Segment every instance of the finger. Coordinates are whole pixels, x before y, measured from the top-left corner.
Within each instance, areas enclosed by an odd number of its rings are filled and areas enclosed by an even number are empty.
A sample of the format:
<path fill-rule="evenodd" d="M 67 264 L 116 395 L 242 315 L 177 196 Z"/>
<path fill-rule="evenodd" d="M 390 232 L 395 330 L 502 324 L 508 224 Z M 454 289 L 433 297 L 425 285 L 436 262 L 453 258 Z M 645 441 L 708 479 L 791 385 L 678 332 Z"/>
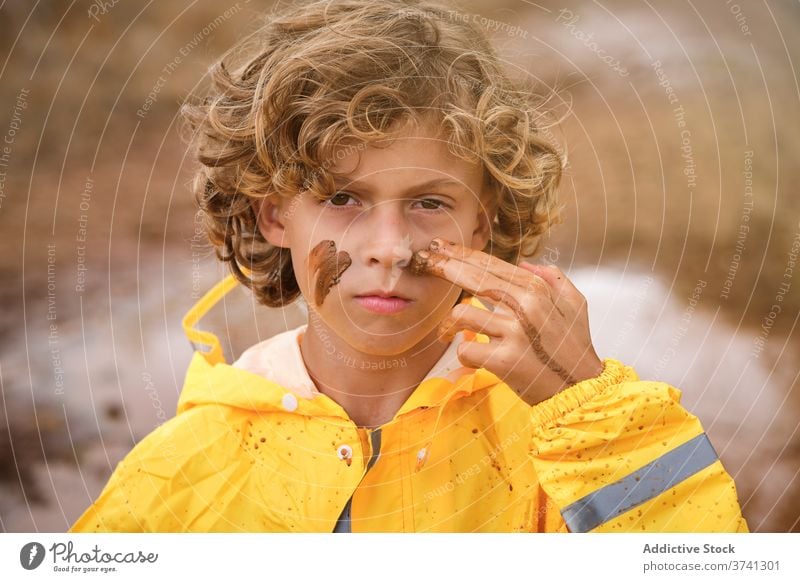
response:
<path fill-rule="evenodd" d="M 438 252 L 428 251 L 417 251 L 412 260 L 415 264 L 415 272 L 431 274 L 444 279 L 464 289 L 475 296 L 487 299 L 493 303 L 503 303 L 509 307 L 517 314 L 521 313 L 520 301 L 530 301 L 522 298 L 527 294 L 522 288 L 497 277 L 473 264 L 450 257 Z"/>
<path fill-rule="evenodd" d="M 528 270 L 521 269 L 499 258 L 479 250 L 471 248 L 449 241 L 437 237 L 432 240 L 429 246 L 429 250 L 442 253 L 449 257 L 470 263 L 502 279 L 520 287 L 529 292 L 539 293 L 544 292 L 550 295 L 550 288 L 547 284 L 539 275 Z"/>
<path fill-rule="evenodd" d="M 459 344 L 457 348 L 457 355 L 459 360 L 464 366 L 475 369 L 482 368 L 486 368 L 491 371 L 491 362 L 493 357 L 497 352 L 499 347 L 497 343 L 483 343 L 472 341 L 464 341 Z"/>
<path fill-rule="evenodd" d="M 513 327 L 514 320 L 510 317 L 466 304 L 459 304 L 453 308 L 446 318 L 440 323 L 439 334 L 441 340 L 450 342 L 459 331 L 467 330 L 484 334 L 490 337 L 499 338 L 504 337 Z"/>
<path fill-rule="evenodd" d="M 558 311 L 563 318 L 564 312 L 554 304 L 552 298 L 541 292 L 533 292 L 503 280 L 472 264 L 437 252 L 425 251 L 418 251 L 412 260 L 416 274 L 429 273 L 438 276 L 463 288 L 475 296 L 486 299 L 494 305 L 494 311 L 514 317 L 520 321 L 529 321 L 533 313 L 540 313 L 546 318 L 554 311 Z M 549 290 L 549 286 L 543 282 L 542 286 Z"/>

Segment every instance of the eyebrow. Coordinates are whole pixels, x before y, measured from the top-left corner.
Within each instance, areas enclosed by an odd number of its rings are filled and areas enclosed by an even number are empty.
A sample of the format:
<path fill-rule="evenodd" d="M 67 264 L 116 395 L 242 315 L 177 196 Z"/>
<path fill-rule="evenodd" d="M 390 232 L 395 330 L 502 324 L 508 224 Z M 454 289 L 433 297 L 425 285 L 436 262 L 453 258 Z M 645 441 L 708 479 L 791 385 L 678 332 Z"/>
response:
<path fill-rule="evenodd" d="M 455 186 L 468 192 L 468 188 L 460 182 L 450 178 L 438 178 L 414 185 L 406 189 L 403 193 L 408 195 L 438 186 Z M 363 182 L 356 180 L 352 180 L 344 178 L 335 177 L 334 182 L 337 188 L 351 185 L 364 188 L 369 191 L 369 185 Z"/>

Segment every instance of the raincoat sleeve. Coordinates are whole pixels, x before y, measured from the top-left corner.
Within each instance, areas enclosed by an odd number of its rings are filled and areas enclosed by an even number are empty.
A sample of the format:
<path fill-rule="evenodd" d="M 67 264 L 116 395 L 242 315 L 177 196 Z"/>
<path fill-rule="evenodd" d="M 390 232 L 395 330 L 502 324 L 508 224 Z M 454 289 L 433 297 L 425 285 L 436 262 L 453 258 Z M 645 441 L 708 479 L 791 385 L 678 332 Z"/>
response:
<path fill-rule="evenodd" d="M 748 532 L 747 524 L 742 516 L 733 480 L 723 467 L 699 420 L 680 405 L 681 391 L 661 381 L 640 381 L 633 368 L 611 358 L 604 360 L 604 369 L 598 377 L 582 381 L 531 407 L 532 435 L 531 456 L 541 486 L 551 503 L 556 504 L 569 532 L 638 532 Z"/>
<path fill-rule="evenodd" d="M 185 532 L 220 497 L 219 492 L 226 482 L 231 463 L 226 462 L 226 451 L 236 450 L 238 443 L 215 415 L 207 413 L 202 407 L 181 414 L 165 423 L 142 439 L 126 457 L 118 464 L 100 495 L 69 529 L 69 533 L 115 532 Z"/>
<path fill-rule="evenodd" d="M 137 474 L 136 469 L 132 469 L 132 464 L 126 456 L 116 467 L 100 495 L 69 529 L 69 533 L 133 532 L 142 532 L 149 531 L 146 519 L 141 515 L 136 503 L 130 505 L 131 497 L 128 487 L 139 488 L 141 479 Z"/>

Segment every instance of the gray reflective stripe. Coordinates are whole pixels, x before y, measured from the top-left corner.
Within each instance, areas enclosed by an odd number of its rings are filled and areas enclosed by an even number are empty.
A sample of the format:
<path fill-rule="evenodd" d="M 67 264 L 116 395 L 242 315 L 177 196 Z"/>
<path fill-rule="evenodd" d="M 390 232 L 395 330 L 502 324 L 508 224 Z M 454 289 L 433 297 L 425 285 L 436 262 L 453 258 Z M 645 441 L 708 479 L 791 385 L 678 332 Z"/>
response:
<path fill-rule="evenodd" d="M 380 455 L 381 441 L 381 428 L 379 427 L 372 432 L 371 435 L 372 454 L 367 466 L 367 470 L 371 469 L 371 468 L 377 460 Z"/>
<path fill-rule="evenodd" d="M 350 513 L 352 496 L 347 502 L 341 514 L 336 523 L 333 533 L 351 533 L 351 517 Z"/>
<path fill-rule="evenodd" d="M 351 495 L 336 523 L 333 533 L 352 533 L 351 524 L 351 511 L 352 495 Z M 381 426 L 371 433 L 372 454 L 367 466 L 367 471 L 373 466 L 380 456 L 381 438 Z"/>
<path fill-rule="evenodd" d="M 717 461 L 718 457 L 706 434 L 702 433 L 620 480 L 604 487 L 571 504 L 562 510 L 562 516 L 571 532 L 587 532 L 643 503 L 652 499 Z"/>

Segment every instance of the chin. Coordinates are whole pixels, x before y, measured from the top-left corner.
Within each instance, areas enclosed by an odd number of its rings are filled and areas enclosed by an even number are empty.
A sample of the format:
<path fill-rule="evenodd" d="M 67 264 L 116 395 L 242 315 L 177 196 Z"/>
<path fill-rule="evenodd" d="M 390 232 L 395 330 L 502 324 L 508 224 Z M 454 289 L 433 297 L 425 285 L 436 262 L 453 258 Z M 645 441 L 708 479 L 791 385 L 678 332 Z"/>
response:
<path fill-rule="evenodd" d="M 367 355 L 379 358 L 392 358 L 408 352 L 425 339 L 426 335 L 406 333 L 397 333 L 387 336 L 378 336 L 367 333 L 349 335 L 346 341 L 355 349 Z"/>
<path fill-rule="evenodd" d="M 453 307 L 446 307 L 455 302 L 456 294 L 451 302 L 446 298 L 413 302 L 407 310 L 392 314 L 380 314 L 371 312 L 357 304 L 353 295 L 339 293 L 333 290 L 317 313 L 334 334 L 358 351 L 378 357 L 391 357 L 407 352 L 428 338 L 428 343 L 436 341 L 435 331 L 441 321 Z"/>
<path fill-rule="evenodd" d="M 391 357 L 407 352 L 432 335 L 433 330 L 428 320 L 427 325 L 415 318 L 377 317 L 371 314 L 358 314 L 349 316 L 341 313 L 335 319 L 331 327 L 339 337 L 353 348 L 361 352 L 379 357 Z"/>

